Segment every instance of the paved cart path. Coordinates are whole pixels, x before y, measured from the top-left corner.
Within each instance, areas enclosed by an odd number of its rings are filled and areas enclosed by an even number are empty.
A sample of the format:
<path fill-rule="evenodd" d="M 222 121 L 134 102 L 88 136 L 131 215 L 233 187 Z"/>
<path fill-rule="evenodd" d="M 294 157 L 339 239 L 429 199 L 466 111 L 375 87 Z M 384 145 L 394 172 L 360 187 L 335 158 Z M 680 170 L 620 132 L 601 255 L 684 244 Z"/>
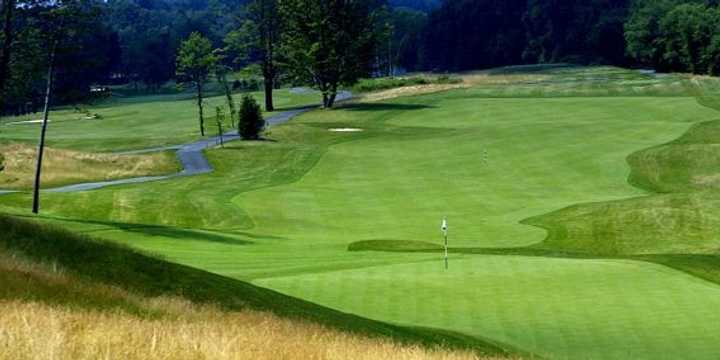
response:
<path fill-rule="evenodd" d="M 116 154 L 139 154 L 175 150 L 178 158 L 182 166 L 182 170 L 178 173 L 162 176 L 147 176 L 96 182 L 82 183 L 47 189 L 43 190 L 50 192 L 60 192 L 64 193 L 71 192 L 88 191 L 116 185 L 142 183 L 161 180 L 183 176 L 190 176 L 209 173 L 214 170 L 205 155 L 203 150 L 220 145 L 220 136 L 213 136 L 183 145 L 169 146 L 121 152 Z M 273 126 L 285 123 L 301 114 L 317 108 L 317 104 L 278 113 L 265 119 L 268 126 Z M 241 139 L 236 131 L 223 135 L 223 141 L 228 142 Z M 352 96 L 351 92 L 338 92 L 337 101 L 349 100 Z M 0 195 L 19 192 L 10 190 L 0 190 Z"/>

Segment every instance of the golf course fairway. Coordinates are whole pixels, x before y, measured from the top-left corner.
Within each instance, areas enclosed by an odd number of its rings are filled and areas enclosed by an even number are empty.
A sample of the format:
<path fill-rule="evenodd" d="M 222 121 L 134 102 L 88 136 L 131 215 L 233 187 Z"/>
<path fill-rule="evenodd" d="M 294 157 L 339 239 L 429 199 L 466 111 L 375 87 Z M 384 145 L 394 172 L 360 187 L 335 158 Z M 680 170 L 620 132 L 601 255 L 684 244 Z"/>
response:
<path fill-rule="evenodd" d="M 206 152 L 216 172 L 197 176 L 76 193 L 43 195 L 41 219 L 79 232 L 114 240 L 182 264 L 243 280 L 331 308 L 390 323 L 450 330 L 550 359 L 715 359 L 720 351 L 720 280 L 718 259 L 699 276 L 691 256 L 720 254 L 720 210 L 714 185 L 696 186 L 676 179 L 697 179 L 696 174 L 666 151 L 654 168 L 633 172 L 629 158 L 680 138 L 695 126 L 720 120 L 720 112 L 700 99 L 691 79 L 679 77 L 656 78 L 617 68 L 574 68 L 532 73 L 543 77 L 500 86 L 477 81 L 449 91 L 370 102 L 357 101 L 331 111 L 313 111 L 271 129 L 267 141 L 234 143 Z M 0 211 L 28 217 L 29 194 L 0 195 Z M 47 135 L 65 148 L 109 149 L 88 139 L 76 140 L 69 130 Z M 449 270 L 442 263 L 440 221 L 448 216 L 450 249 Z M 164 145 L 153 126 L 151 142 L 138 133 L 132 144 Z M 705 168 L 720 173 L 720 159 L 707 155 Z M 705 96 L 720 88 L 716 79 L 707 79 L 702 89 Z M 693 138 L 689 148 L 715 146 L 720 142 Z M 648 185 L 673 180 L 661 194 Z M 195 121 L 190 116 L 177 119 L 181 130 Z M 623 226 L 622 218 L 637 219 L 642 226 Z M 354 244 L 371 243 L 374 247 L 352 251 Z M 672 246 L 656 245 L 672 233 Z M 686 175 L 667 176 L 668 167 Z M 354 132 L 332 132 L 338 128 L 362 129 Z M 673 256 L 686 256 L 682 267 Z"/>

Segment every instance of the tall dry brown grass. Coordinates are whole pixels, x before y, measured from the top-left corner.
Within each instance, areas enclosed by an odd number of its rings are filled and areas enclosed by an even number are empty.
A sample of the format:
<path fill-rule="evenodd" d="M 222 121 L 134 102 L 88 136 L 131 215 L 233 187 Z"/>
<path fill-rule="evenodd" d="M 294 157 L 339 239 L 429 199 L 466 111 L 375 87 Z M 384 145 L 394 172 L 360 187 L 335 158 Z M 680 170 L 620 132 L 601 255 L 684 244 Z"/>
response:
<path fill-rule="evenodd" d="M 436 84 L 414 85 L 378 91 L 362 95 L 356 99 L 367 102 L 377 102 L 401 97 L 414 96 L 434 93 L 457 89 L 479 86 L 489 86 L 508 85 L 537 82 L 549 79 L 550 75 L 532 74 L 491 74 L 487 72 L 470 72 L 454 75 L 462 80 L 462 82 L 449 84 Z"/>
<path fill-rule="evenodd" d="M 271 314 L 253 311 L 228 312 L 213 306 L 194 304 L 179 298 L 146 298 L 130 294 L 121 289 L 90 283 L 74 277 L 51 265 L 33 263 L 5 253 L 0 248 L 0 276 L 5 282 L 0 281 L 0 360 L 46 359 L 314 359 L 448 359 L 481 359 L 473 353 L 439 349 L 433 350 L 340 332 L 307 322 L 284 319 Z M 97 305 L 104 302 L 125 303 L 143 309 L 144 315 L 131 314 L 121 306 L 110 306 L 102 310 Z M 60 287 L 68 288 L 47 301 L 29 300 L 39 293 Z M 94 298 L 95 302 L 87 302 L 74 297 Z"/>
<path fill-rule="evenodd" d="M 354 336 L 334 331 L 312 324 L 286 320 L 265 313 L 249 312 L 225 312 L 209 307 L 199 307 L 177 300 L 157 300 L 153 305 L 174 313 L 159 319 L 145 319 L 118 312 L 103 312 L 54 307 L 45 304 L 14 301 L 0 303 L 0 359 L 235 359 L 468 359 L 479 359 L 474 354 L 425 349 L 415 346 L 404 346 L 385 341 Z"/>
<path fill-rule="evenodd" d="M 142 176 L 158 175 L 172 173 L 178 169 L 177 161 L 172 153 L 161 153 L 142 155 L 119 155 L 104 153 L 88 153 L 77 151 L 50 148 L 46 148 L 43 165 L 42 181 L 45 186 L 57 186 L 79 182 L 101 181 Z M 37 155 L 37 147 L 26 144 L 17 144 L 0 145 L 0 152 L 4 157 L 4 170 L 0 172 L 0 188 L 13 189 L 26 189 L 32 186 L 34 179 L 34 174 Z"/>

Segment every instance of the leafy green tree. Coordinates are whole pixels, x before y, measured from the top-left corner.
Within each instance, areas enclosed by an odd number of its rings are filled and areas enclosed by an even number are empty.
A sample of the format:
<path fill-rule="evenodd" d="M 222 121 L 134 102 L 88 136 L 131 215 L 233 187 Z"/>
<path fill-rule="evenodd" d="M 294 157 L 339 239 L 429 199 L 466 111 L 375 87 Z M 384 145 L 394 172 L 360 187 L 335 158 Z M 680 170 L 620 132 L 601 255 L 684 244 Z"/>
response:
<path fill-rule="evenodd" d="M 647 65 L 659 69 L 662 63 L 663 51 L 662 47 L 659 43 L 659 39 L 661 35 L 660 24 L 662 18 L 680 1 L 676 0 L 638 0 L 633 5 L 629 17 L 624 26 L 624 35 L 626 42 L 626 50 L 628 55 L 643 65 Z"/>
<path fill-rule="evenodd" d="M 334 105 L 339 85 L 355 83 L 359 77 L 366 76 L 371 71 L 376 43 L 374 11 L 378 9 L 381 1 L 311 0 L 284 0 L 280 4 L 281 15 L 285 22 L 282 40 L 282 52 L 289 72 L 297 81 L 314 84 L 322 93 L 324 108 L 330 108 Z"/>
<path fill-rule="evenodd" d="M 199 33 L 193 32 L 181 45 L 177 57 L 177 75 L 181 83 L 190 84 L 195 87 L 197 104 L 199 115 L 199 121 L 201 136 L 205 136 L 204 116 L 203 112 L 204 100 L 204 88 L 209 79 L 210 74 L 213 72 L 218 63 L 217 55 L 213 51 L 211 42 Z"/>
<path fill-rule="evenodd" d="M 254 98 L 250 95 L 247 94 L 243 96 L 240 109 L 238 129 L 239 129 L 239 135 L 246 140 L 256 140 L 260 138 L 260 136 L 266 125 L 260 107 Z"/>
<path fill-rule="evenodd" d="M 715 32 L 715 34 L 711 40 L 709 45 L 706 49 L 704 54 L 705 60 L 709 65 L 708 72 L 711 75 L 717 76 L 720 75 L 720 29 Z M 720 10 L 716 10 L 716 12 L 720 12 Z M 720 14 L 717 15 L 720 16 Z"/>
<path fill-rule="evenodd" d="M 705 61 L 709 59 L 705 55 L 707 49 L 710 45 L 714 33 L 718 28 L 719 19 L 716 12 L 702 4 L 683 4 L 677 6 L 663 17 L 660 24 L 661 34 L 661 42 L 664 47 L 663 59 L 674 69 L 678 69 L 695 73 L 706 73 L 710 67 Z"/>

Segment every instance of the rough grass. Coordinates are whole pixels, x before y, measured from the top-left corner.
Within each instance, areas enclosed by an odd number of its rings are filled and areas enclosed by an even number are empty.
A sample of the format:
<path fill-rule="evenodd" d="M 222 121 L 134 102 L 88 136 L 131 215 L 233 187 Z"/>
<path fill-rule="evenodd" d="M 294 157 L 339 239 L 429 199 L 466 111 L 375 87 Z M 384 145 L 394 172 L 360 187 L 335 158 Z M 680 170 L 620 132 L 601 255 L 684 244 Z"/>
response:
<path fill-rule="evenodd" d="M 179 165 L 174 154 L 170 152 L 166 152 L 144 155 L 117 155 L 106 153 L 89 153 L 78 151 L 50 148 L 46 148 L 43 163 L 42 184 L 44 188 L 82 182 L 101 181 L 144 176 L 169 174 L 178 171 Z M 15 143 L 11 144 L 0 145 L 0 152 L 5 157 L 4 170 L 0 172 L 0 188 L 7 189 L 28 189 L 33 186 L 37 154 L 37 147 L 27 144 Z"/>
<path fill-rule="evenodd" d="M 653 192 L 662 193 L 669 193 L 716 189 L 720 189 L 720 121 L 712 121 L 695 125 L 681 137 L 669 143 L 638 152 L 629 156 L 628 161 L 632 170 L 629 180 L 632 184 Z"/>
<path fill-rule="evenodd" d="M 463 79 L 459 77 L 452 77 L 444 75 L 440 76 L 435 76 L 422 75 L 418 76 L 414 76 L 385 78 L 361 79 L 352 88 L 353 92 L 361 93 L 372 92 L 410 86 L 440 84 L 459 84 L 463 82 Z"/>

